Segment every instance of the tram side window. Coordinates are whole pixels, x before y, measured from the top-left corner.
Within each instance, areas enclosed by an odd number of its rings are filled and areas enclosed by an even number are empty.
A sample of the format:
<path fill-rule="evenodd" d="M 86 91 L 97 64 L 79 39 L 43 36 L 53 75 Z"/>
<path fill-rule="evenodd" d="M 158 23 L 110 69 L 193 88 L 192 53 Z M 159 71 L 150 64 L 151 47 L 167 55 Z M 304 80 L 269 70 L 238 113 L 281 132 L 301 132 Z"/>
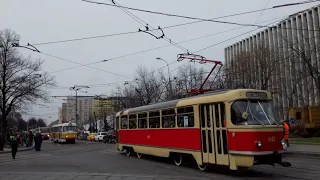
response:
<path fill-rule="evenodd" d="M 118 117 L 116 117 L 116 129 L 120 129 L 119 126 L 119 124 L 120 116 Z"/>
<path fill-rule="evenodd" d="M 154 112 L 149 112 L 149 128 L 160 128 L 160 111 L 152 111 Z"/>
<path fill-rule="evenodd" d="M 188 107 L 180 108 L 177 109 L 177 123 L 178 127 L 194 127 L 194 111 L 192 106 Z"/>
<path fill-rule="evenodd" d="M 143 129 L 143 128 L 147 128 L 147 113 L 141 113 L 139 114 L 138 115 L 138 128 Z"/>
<path fill-rule="evenodd" d="M 129 129 L 136 129 L 137 127 L 137 118 L 136 114 L 130 114 L 129 117 Z"/>
<path fill-rule="evenodd" d="M 121 116 L 121 129 L 127 129 L 128 127 L 128 118 L 125 114 L 124 116 Z"/>
<path fill-rule="evenodd" d="M 165 128 L 175 128 L 176 124 L 175 122 L 175 118 L 176 114 L 174 109 L 165 109 L 167 110 L 162 110 L 162 127 Z"/>

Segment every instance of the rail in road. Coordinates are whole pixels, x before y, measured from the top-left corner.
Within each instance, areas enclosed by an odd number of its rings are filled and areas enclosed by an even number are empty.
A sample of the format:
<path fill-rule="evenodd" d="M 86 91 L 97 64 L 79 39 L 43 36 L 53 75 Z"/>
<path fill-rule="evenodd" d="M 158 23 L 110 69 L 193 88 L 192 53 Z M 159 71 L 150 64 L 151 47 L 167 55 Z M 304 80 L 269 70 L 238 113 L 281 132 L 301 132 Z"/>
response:
<path fill-rule="evenodd" d="M 115 148 L 114 144 L 96 143 L 82 143 L 62 145 L 54 143 L 45 142 L 43 145 L 43 151 L 38 152 L 32 151 L 18 152 L 17 159 L 11 160 L 11 154 L 0 154 L 0 168 L 1 170 L 0 177 L 6 177 L 16 179 L 26 178 L 33 174 L 34 178 L 55 177 L 54 179 L 60 178 L 61 175 L 67 176 L 63 179 L 72 179 L 76 178 L 81 179 L 165 179 L 195 179 L 199 180 L 204 179 L 309 179 L 320 179 L 320 159 L 307 157 L 295 157 L 287 155 L 286 160 L 292 163 L 292 167 L 286 168 L 279 166 L 270 166 L 266 165 L 254 167 L 248 171 L 240 172 L 236 172 L 218 167 L 211 168 L 209 172 L 201 172 L 196 167 L 188 165 L 181 167 L 176 167 L 172 162 L 168 162 L 161 158 L 157 158 L 149 156 L 144 156 L 141 160 L 134 156 L 129 157 L 122 153 L 119 153 Z M 18 168 L 19 172 L 16 171 Z"/>

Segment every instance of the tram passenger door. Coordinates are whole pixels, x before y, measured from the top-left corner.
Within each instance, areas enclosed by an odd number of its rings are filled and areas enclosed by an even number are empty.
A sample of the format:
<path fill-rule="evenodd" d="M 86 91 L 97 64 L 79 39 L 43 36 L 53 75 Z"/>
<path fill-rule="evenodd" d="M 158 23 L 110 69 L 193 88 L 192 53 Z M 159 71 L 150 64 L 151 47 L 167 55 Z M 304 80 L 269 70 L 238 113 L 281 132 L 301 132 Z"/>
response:
<path fill-rule="evenodd" d="M 215 152 L 214 147 L 214 133 L 213 126 L 212 105 L 209 104 L 199 105 L 200 117 L 201 134 L 202 154 L 202 159 L 204 164 L 208 163 L 213 164 L 217 163 L 216 162 Z"/>
<path fill-rule="evenodd" d="M 226 122 L 225 109 L 225 104 L 223 103 L 217 103 L 212 105 L 212 113 L 214 128 L 215 136 L 215 149 L 216 163 L 220 165 L 229 165 L 228 147 L 227 142 L 227 136 L 226 127 L 225 120 Z"/>
<path fill-rule="evenodd" d="M 59 130 L 59 140 L 62 139 L 62 135 L 63 127 L 59 127 L 58 132 Z"/>

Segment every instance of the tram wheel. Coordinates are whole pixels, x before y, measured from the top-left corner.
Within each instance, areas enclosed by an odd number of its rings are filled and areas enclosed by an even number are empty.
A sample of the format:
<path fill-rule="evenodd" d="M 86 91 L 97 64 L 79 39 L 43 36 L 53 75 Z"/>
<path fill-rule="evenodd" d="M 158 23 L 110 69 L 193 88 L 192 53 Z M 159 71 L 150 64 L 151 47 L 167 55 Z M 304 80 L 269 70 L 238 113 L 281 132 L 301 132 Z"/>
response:
<path fill-rule="evenodd" d="M 141 153 L 136 153 L 138 158 L 141 159 L 142 155 Z"/>
<path fill-rule="evenodd" d="M 129 156 L 131 155 L 131 149 L 130 148 L 126 148 L 126 155 Z"/>
<path fill-rule="evenodd" d="M 182 155 L 180 154 L 175 154 L 174 157 L 174 161 L 175 165 L 180 166 L 182 163 Z"/>
<path fill-rule="evenodd" d="M 206 170 L 207 166 L 207 164 L 199 165 L 198 163 L 197 165 L 199 169 L 199 170 L 204 171 Z"/>

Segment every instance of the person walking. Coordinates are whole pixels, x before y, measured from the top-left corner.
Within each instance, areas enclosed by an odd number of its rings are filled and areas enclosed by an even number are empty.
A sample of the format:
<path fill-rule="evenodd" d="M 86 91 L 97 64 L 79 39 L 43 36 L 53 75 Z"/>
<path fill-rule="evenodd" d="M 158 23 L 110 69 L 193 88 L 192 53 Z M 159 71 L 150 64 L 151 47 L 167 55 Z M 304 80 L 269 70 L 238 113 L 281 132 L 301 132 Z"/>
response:
<path fill-rule="evenodd" d="M 282 122 L 284 130 L 284 137 L 283 138 L 287 144 L 288 148 L 289 146 L 289 128 L 288 124 L 283 121 Z"/>
<path fill-rule="evenodd" d="M 17 133 L 12 133 L 10 137 L 10 141 L 12 154 L 12 159 L 16 159 L 15 158 L 18 148 L 18 137 Z"/>
<path fill-rule="evenodd" d="M 39 132 L 37 132 L 35 138 L 35 150 L 37 151 L 41 151 L 42 137 L 41 133 Z"/>
<path fill-rule="evenodd" d="M 26 131 L 23 130 L 22 133 L 22 140 L 23 144 L 27 145 L 27 135 Z"/>
<path fill-rule="evenodd" d="M 29 131 L 28 134 L 28 141 L 27 139 L 28 143 L 28 147 L 31 147 L 33 144 L 33 138 L 34 140 L 33 136 L 32 131 Z"/>

